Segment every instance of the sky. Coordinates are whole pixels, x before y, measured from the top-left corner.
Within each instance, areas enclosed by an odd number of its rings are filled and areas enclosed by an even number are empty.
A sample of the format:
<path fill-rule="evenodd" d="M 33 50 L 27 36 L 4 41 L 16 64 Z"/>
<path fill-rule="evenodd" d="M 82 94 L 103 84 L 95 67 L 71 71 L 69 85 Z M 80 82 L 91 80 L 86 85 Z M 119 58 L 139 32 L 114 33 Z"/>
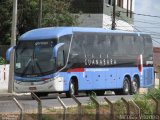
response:
<path fill-rule="evenodd" d="M 154 46 L 156 47 L 160 47 L 160 0 L 135 0 L 135 9 L 134 13 L 137 13 L 135 14 L 134 15 L 134 25 L 136 30 L 148 33 L 152 35 L 153 43 Z M 136 15 L 136 14 L 143 14 L 148 15 L 150 16 Z"/>

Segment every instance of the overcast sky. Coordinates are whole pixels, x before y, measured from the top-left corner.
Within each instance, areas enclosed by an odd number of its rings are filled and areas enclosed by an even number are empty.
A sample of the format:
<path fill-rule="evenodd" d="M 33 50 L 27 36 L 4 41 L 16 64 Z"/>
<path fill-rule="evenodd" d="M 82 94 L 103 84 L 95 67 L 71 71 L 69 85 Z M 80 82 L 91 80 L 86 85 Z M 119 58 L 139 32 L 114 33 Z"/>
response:
<path fill-rule="evenodd" d="M 160 47 L 160 0 L 135 0 L 135 11 L 133 12 L 140 14 L 151 15 L 151 16 L 135 15 L 134 14 L 135 26 L 136 29 L 147 33 L 151 33 L 152 35 L 153 41 L 153 45 L 157 47 Z M 152 16 L 159 16 L 157 17 L 150 17 Z"/>

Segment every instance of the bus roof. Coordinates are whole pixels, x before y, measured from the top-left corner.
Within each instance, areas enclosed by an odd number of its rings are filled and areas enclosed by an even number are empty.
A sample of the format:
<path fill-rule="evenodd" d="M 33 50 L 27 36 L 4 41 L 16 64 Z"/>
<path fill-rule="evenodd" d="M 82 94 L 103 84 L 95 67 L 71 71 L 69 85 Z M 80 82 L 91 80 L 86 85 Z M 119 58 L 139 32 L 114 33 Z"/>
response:
<path fill-rule="evenodd" d="M 51 39 L 58 38 L 65 35 L 73 34 L 75 32 L 89 32 L 104 33 L 127 33 L 138 34 L 138 35 L 141 33 L 135 32 L 130 32 L 118 30 L 113 30 L 102 28 L 96 28 L 80 27 L 45 27 L 47 28 L 42 28 L 34 29 L 23 34 L 19 39 L 19 41 L 25 41 L 34 40 L 38 40 Z"/>

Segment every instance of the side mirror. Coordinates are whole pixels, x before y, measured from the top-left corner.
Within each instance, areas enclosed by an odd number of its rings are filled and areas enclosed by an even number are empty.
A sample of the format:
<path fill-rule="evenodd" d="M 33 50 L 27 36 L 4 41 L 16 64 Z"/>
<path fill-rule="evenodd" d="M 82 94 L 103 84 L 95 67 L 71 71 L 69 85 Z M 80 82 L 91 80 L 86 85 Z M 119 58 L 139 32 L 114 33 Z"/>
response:
<path fill-rule="evenodd" d="M 11 53 L 15 48 L 17 46 L 13 46 L 9 48 L 6 53 L 6 60 L 9 61 L 10 61 L 10 57 Z"/>
<path fill-rule="evenodd" d="M 58 49 L 64 45 L 64 43 L 60 43 L 56 45 L 53 49 L 54 58 L 55 57 L 59 56 L 58 55 Z"/>

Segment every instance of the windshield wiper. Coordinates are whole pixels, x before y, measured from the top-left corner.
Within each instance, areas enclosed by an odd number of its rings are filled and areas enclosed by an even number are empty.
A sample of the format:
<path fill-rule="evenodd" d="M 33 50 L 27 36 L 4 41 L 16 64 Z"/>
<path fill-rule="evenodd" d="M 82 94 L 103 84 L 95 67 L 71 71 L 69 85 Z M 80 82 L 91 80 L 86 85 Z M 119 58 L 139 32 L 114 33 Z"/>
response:
<path fill-rule="evenodd" d="M 37 63 L 37 59 L 35 62 L 39 70 L 41 75 L 45 75 L 44 74 L 38 62 Z"/>
<path fill-rule="evenodd" d="M 24 75 L 26 72 L 31 62 L 31 58 L 30 58 L 27 63 L 24 70 L 23 71 L 21 77 L 24 76 Z"/>

